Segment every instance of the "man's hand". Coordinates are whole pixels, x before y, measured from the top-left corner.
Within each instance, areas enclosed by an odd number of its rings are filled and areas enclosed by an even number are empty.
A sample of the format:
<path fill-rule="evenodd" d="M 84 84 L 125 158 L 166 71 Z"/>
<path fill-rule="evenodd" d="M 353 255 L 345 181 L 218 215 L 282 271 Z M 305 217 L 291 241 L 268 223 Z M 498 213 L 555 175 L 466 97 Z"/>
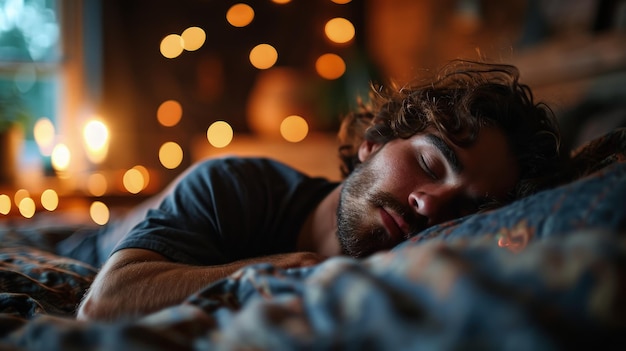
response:
<path fill-rule="evenodd" d="M 77 318 L 84 320 L 103 320 L 110 321 L 121 318 L 134 318 L 180 303 L 190 295 L 209 284 L 227 276 L 247 265 L 266 262 L 282 269 L 310 266 L 323 261 L 325 257 L 309 252 L 286 253 L 238 261 L 223 265 L 209 266 L 191 266 L 171 262 L 165 257 L 153 251 L 141 249 L 123 249 L 112 255 L 97 276 L 79 308 Z"/>
<path fill-rule="evenodd" d="M 296 252 L 294 253 L 278 254 L 264 257 L 241 261 L 239 262 L 249 262 L 249 264 L 264 262 L 270 263 L 279 268 L 284 268 L 282 269 L 303 267 L 315 265 L 323 261 L 328 258 L 312 252 Z"/>

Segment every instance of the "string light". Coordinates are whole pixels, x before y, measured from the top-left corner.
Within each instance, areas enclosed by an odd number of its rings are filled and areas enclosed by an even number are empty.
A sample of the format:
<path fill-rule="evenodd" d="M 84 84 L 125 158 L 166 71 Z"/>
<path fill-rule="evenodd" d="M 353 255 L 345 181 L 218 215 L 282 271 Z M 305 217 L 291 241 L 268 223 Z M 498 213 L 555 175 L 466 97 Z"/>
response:
<path fill-rule="evenodd" d="M 179 123 L 182 117 L 183 112 L 181 104 L 175 100 L 167 100 L 162 103 L 157 110 L 157 119 L 160 124 L 167 127 L 172 127 Z"/>
<path fill-rule="evenodd" d="M 231 126 L 227 122 L 223 121 L 216 121 L 210 125 L 210 126 L 207 130 L 207 139 L 211 145 L 217 148 L 221 148 L 225 147 L 230 144 L 233 138 L 233 131 Z"/>
<path fill-rule="evenodd" d="M 333 80 L 339 78 L 344 74 L 346 69 L 346 65 L 343 59 L 339 56 L 331 53 L 326 53 L 328 54 L 321 55 L 316 61 L 315 65 L 317 73 L 322 77 L 329 80 Z"/>
<path fill-rule="evenodd" d="M 328 38 L 333 42 L 341 44 L 346 43 L 353 39 L 355 35 L 355 29 L 353 24 L 348 20 L 344 18 L 338 17 L 339 18 L 334 18 L 328 21 L 325 26 L 325 33 Z"/>
<path fill-rule="evenodd" d="M 182 53 L 184 49 L 184 42 L 181 36 L 177 34 L 170 34 L 165 37 L 161 42 L 160 47 L 160 51 L 163 56 L 170 59 L 178 57 Z"/>
<path fill-rule="evenodd" d="M 181 37 L 183 42 L 183 46 L 184 50 L 190 51 L 194 51 L 199 49 L 204 43 L 206 39 L 206 33 L 202 28 L 198 27 L 188 27 L 181 35 Z"/>
<path fill-rule="evenodd" d="M 259 69 L 267 69 L 272 67 L 277 61 L 278 57 L 278 53 L 274 47 L 268 44 L 259 44 L 252 49 L 249 56 L 250 61 L 253 66 Z"/>
<path fill-rule="evenodd" d="M 253 8 L 246 4 L 242 3 L 238 3 L 230 7 L 226 14 L 226 18 L 229 24 L 235 27 L 244 27 L 250 24 L 253 20 L 255 15 Z"/>
<path fill-rule="evenodd" d="M 103 202 L 99 201 L 95 201 L 90 205 L 90 209 L 89 211 L 91 219 L 98 225 L 104 225 L 109 222 L 110 213 L 109 208 Z"/>
<path fill-rule="evenodd" d="M 11 208 L 11 200 L 9 196 L 5 194 L 0 194 L 0 214 L 5 215 L 6 215 L 10 212 Z"/>
<path fill-rule="evenodd" d="M 57 193 L 52 189 L 47 189 L 42 192 L 41 197 L 41 201 L 42 205 L 45 209 L 49 211 L 53 211 L 58 207 L 59 201 L 59 197 Z"/>
<path fill-rule="evenodd" d="M 103 174 L 99 173 L 93 173 L 88 177 L 87 182 L 87 188 L 88 192 L 94 196 L 103 196 L 106 192 L 108 187 L 108 183 L 106 178 Z"/>
<path fill-rule="evenodd" d="M 19 202 L 18 209 L 21 215 L 26 218 L 32 218 L 34 215 L 36 211 L 36 207 L 35 203 L 33 199 L 29 197 L 26 197 Z"/>
<path fill-rule="evenodd" d="M 308 131 L 308 125 L 305 119 L 301 117 L 296 115 L 292 115 L 285 118 L 281 123 L 280 128 L 280 132 L 284 139 L 290 142 L 299 142 L 306 138 Z"/>
<path fill-rule="evenodd" d="M 51 120 L 47 118 L 43 117 L 38 119 L 34 126 L 33 133 L 34 138 L 37 144 L 42 155 L 46 156 L 50 156 L 54 143 L 55 133 L 55 129 L 53 124 Z"/>
<path fill-rule="evenodd" d="M 159 152 L 159 159 L 161 163 L 165 168 L 170 169 L 174 169 L 178 167 L 181 163 L 183 158 L 183 151 L 181 147 L 177 143 L 173 142 L 166 142 L 160 147 Z"/>

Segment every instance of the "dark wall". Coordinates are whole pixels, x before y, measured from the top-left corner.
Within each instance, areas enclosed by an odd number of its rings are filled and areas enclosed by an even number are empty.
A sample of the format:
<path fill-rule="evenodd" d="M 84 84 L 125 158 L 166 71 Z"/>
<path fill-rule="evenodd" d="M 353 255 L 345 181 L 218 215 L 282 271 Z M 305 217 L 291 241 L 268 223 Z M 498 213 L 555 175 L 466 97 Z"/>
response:
<path fill-rule="evenodd" d="M 102 2 L 103 24 L 103 114 L 112 126 L 112 144 L 108 167 L 130 167 L 139 162 L 147 166 L 158 167 L 157 150 L 164 141 L 174 140 L 189 150 L 192 137 L 203 135 L 210 124 L 217 120 L 227 120 L 237 133 L 249 133 L 246 121 L 246 99 L 259 71 L 249 64 L 248 55 L 250 49 L 259 43 L 270 43 L 280 52 L 277 66 L 296 68 L 305 76 L 317 93 L 322 91 L 316 117 L 332 123 L 319 123 L 321 129 L 335 129 L 339 115 L 348 110 L 351 98 L 345 79 L 332 82 L 324 81 L 314 75 L 314 63 L 317 56 L 327 52 L 334 52 L 363 61 L 363 39 L 360 28 L 363 22 L 363 1 L 354 1 L 345 5 L 334 4 L 329 1 L 295 1 L 281 6 L 268 1 L 249 2 L 255 10 L 255 18 L 249 26 L 242 28 L 232 27 L 225 19 L 226 12 L 236 1 L 187 0 L 183 1 L 125 0 L 108 0 Z M 203 48 L 193 52 L 183 52 L 178 58 L 166 59 L 159 53 L 161 39 L 171 33 L 180 34 L 189 26 L 198 26 L 205 30 L 207 38 Z M 339 15 L 351 20 L 357 28 L 357 40 L 349 46 L 340 46 L 329 43 L 322 34 L 325 21 Z M 155 118 L 159 103 L 169 99 L 177 99 L 183 106 L 183 118 L 177 126 L 169 128 L 160 126 Z M 184 162 L 190 163 L 188 156 Z"/>

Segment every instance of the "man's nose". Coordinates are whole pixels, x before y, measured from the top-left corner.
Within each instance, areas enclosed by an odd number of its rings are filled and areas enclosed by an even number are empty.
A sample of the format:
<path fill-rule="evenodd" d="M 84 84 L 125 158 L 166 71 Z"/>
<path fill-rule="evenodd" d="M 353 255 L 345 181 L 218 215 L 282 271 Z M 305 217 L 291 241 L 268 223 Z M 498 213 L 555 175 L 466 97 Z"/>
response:
<path fill-rule="evenodd" d="M 418 191 L 412 192 L 409 196 L 409 203 L 414 208 L 418 215 L 428 218 L 428 227 L 454 218 L 454 200 L 458 191 L 453 188 L 446 188 L 444 189 L 440 189 L 436 192 L 430 192 Z"/>

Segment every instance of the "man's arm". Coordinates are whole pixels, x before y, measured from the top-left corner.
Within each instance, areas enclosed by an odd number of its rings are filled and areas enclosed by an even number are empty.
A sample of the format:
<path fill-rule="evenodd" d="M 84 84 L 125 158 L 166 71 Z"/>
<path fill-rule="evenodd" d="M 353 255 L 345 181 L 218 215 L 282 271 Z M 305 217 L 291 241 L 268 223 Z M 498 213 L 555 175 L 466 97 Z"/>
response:
<path fill-rule="evenodd" d="M 275 255 L 238 261 L 223 265 L 209 266 L 192 266 L 171 262 L 165 257 L 153 251 L 141 249 L 123 249 L 112 255 L 99 273 L 79 307 L 77 318 L 84 320 L 99 320 L 110 321 L 121 318 L 135 318 L 181 302 L 190 295 L 212 282 L 225 277 L 243 267 L 250 264 L 265 262 L 271 263 L 280 268 L 298 267 L 312 265 L 320 262 L 324 259 L 315 253 L 301 252 Z"/>

